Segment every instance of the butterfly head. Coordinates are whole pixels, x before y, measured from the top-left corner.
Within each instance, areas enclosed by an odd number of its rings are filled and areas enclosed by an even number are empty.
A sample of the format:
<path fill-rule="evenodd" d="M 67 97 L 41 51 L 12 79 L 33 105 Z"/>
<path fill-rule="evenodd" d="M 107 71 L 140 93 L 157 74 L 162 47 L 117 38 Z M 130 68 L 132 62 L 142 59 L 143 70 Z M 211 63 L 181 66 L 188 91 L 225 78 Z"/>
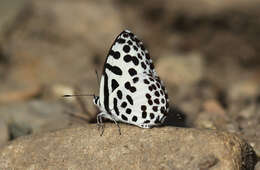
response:
<path fill-rule="evenodd" d="M 93 101 L 93 103 L 98 106 L 100 106 L 100 103 L 99 96 L 95 96 L 94 94 L 93 98 L 94 96 Z"/>

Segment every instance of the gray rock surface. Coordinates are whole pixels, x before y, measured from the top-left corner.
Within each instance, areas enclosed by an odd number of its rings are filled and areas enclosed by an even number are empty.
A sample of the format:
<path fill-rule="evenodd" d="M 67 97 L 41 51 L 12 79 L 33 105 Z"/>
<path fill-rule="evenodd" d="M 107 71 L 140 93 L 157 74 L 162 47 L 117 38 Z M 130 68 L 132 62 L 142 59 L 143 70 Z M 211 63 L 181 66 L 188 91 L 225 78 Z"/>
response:
<path fill-rule="evenodd" d="M 255 155 L 250 146 L 238 137 L 232 134 L 224 132 L 209 130 L 203 130 L 166 127 L 161 128 L 145 129 L 124 125 L 120 125 L 122 134 L 119 136 L 117 127 L 113 124 L 106 124 L 104 135 L 100 137 L 100 133 L 95 124 L 82 127 L 77 127 L 39 135 L 22 137 L 0 150 L 0 169 L 13 169 L 11 168 L 23 169 L 117 169 L 176 169 L 180 170 L 185 169 L 208 169 L 229 170 L 252 169 L 255 163 Z"/>
<path fill-rule="evenodd" d="M 0 107 L 0 116 L 2 121 L 9 126 L 9 132 L 11 137 L 14 138 L 32 133 L 39 133 L 54 130 L 60 129 L 68 126 L 70 122 L 67 115 L 65 113 L 66 109 L 61 102 L 53 101 L 33 100 L 28 102 L 19 102 L 5 105 Z"/>

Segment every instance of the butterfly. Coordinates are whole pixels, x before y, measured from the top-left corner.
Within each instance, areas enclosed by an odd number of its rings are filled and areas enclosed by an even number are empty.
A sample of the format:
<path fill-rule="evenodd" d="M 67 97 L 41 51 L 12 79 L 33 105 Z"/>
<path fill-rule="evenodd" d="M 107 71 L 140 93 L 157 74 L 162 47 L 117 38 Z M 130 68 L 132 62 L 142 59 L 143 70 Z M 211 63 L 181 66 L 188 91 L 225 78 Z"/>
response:
<path fill-rule="evenodd" d="M 149 128 L 160 125 L 163 123 L 169 110 L 169 101 L 167 91 L 155 70 L 153 62 L 143 44 L 133 33 L 128 30 L 124 30 L 117 36 L 110 49 L 107 56 L 103 67 L 103 71 L 100 82 L 99 96 L 94 96 L 93 103 L 99 108 L 100 112 L 97 116 L 97 123 L 103 126 L 102 118 L 110 119 L 116 123 L 119 122 L 135 125 L 142 128 Z M 120 134 L 120 127 L 119 132 Z"/>

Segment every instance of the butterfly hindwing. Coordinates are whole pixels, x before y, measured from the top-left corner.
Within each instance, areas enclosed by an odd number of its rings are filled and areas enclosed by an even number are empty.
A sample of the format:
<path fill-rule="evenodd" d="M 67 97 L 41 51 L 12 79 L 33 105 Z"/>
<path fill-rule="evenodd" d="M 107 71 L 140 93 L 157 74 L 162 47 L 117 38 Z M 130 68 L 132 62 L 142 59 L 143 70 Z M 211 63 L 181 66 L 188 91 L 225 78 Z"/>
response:
<path fill-rule="evenodd" d="M 168 106 L 168 97 L 163 88 L 158 77 L 154 77 L 146 74 L 141 74 L 143 75 L 138 75 L 139 80 L 136 82 L 132 80 L 130 81 L 126 79 L 126 82 L 124 86 L 119 86 L 111 95 L 111 100 L 115 102 L 111 106 L 115 108 L 115 112 L 119 120 L 123 122 L 133 124 L 142 127 L 149 127 L 161 124 L 163 119 L 166 115 Z M 137 91 L 130 90 L 136 87 Z M 129 83 L 129 88 L 125 85 Z"/>
<path fill-rule="evenodd" d="M 167 91 L 166 91 L 162 82 L 155 71 L 153 63 L 148 53 L 143 44 L 134 34 L 127 30 L 126 30 L 119 34 L 109 51 L 104 67 L 100 85 L 100 97 L 98 103 L 101 112 L 105 117 L 115 121 L 119 121 L 136 125 L 140 127 L 147 128 L 162 123 L 169 108 Z"/>

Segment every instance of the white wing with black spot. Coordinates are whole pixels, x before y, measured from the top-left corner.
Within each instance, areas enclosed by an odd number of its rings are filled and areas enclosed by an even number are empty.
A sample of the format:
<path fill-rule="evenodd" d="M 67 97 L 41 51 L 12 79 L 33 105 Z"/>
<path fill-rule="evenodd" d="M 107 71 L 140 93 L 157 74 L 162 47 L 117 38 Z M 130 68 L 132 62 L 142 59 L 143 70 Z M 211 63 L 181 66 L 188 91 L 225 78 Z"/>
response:
<path fill-rule="evenodd" d="M 143 44 L 134 34 L 127 30 L 126 30 L 118 35 L 111 48 L 105 62 L 100 85 L 100 97 L 93 103 L 97 104 L 100 109 L 103 116 L 112 120 L 119 121 L 140 126 L 138 127 L 148 128 L 162 123 L 169 109 L 169 101 L 167 93 L 162 81 L 161 81 L 156 72 L 152 61 L 147 50 L 145 49 Z"/>

